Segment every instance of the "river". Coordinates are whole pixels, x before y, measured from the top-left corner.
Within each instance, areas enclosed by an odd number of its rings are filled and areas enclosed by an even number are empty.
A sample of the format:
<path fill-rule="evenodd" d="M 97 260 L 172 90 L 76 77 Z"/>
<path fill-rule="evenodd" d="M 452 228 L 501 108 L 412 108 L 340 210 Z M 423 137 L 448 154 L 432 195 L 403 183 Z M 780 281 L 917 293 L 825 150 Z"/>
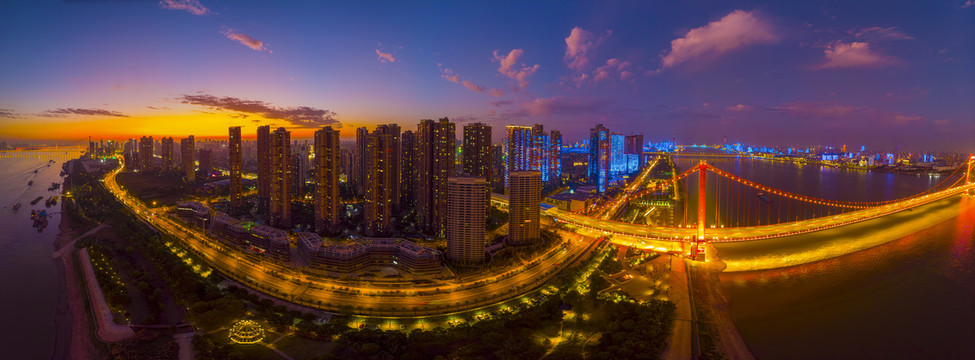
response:
<path fill-rule="evenodd" d="M 864 249 L 834 257 L 781 268 L 723 273 L 720 277 L 722 290 L 732 302 L 731 313 L 742 337 L 753 354 L 760 359 L 918 359 L 975 358 L 975 348 L 970 343 L 975 313 L 975 198 L 953 197 L 911 211 L 898 213 L 887 218 L 812 234 L 787 238 L 717 245 L 719 257 L 730 264 L 749 261 L 764 255 L 770 262 L 813 251 L 866 243 L 871 245 Z M 707 158 L 709 164 L 753 181 L 791 192 L 824 198 L 854 201 L 876 201 L 906 196 L 923 191 L 945 179 L 936 177 L 868 172 L 754 159 L 729 159 Z M 681 158 L 677 162 L 684 170 L 694 165 L 699 159 Z M 883 234 L 892 241 L 877 243 Z"/>
<path fill-rule="evenodd" d="M 77 150 L 71 149 L 67 155 L 64 151 L 0 152 L 0 287 L 5 295 L 0 297 L 0 317 L 4 328 L 0 337 L 0 348 L 4 349 L 4 358 L 15 359 L 47 359 L 52 357 L 55 341 L 55 319 L 57 303 L 57 273 L 55 261 L 51 258 L 52 246 L 58 231 L 60 205 L 46 208 L 43 200 L 34 206 L 29 203 L 40 195 L 46 199 L 61 192 L 47 190 L 52 182 L 61 182 L 59 175 L 63 162 L 77 156 Z M 42 209 L 56 213 L 49 216 L 49 226 L 39 233 L 33 226 L 29 216 L 31 209 Z M 12 206 L 18 202 L 23 204 L 19 210 L 13 211 Z M 52 159 L 58 162 L 48 167 L 47 162 Z M 28 186 L 28 181 L 34 181 L 33 185 Z"/>

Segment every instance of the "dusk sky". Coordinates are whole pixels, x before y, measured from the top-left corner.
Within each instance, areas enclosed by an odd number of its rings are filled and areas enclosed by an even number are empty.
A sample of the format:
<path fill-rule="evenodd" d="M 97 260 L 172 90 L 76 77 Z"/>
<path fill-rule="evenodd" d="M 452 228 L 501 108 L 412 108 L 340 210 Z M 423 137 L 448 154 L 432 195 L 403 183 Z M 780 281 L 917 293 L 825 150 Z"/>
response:
<path fill-rule="evenodd" d="M 228 126 L 241 125 L 251 137 L 257 125 L 287 126 L 302 138 L 321 125 L 340 126 L 344 138 L 353 138 L 355 127 L 394 122 L 412 130 L 420 119 L 449 117 L 459 125 L 478 120 L 495 126 L 496 141 L 504 125 L 540 123 L 562 131 L 566 143 L 579 141 L 596 122 L 623 134 L 643 133 L 648 140 L 668 140 L 675 135 L 680 143 L 744 142 L 777 145 L 861 145 L 882 149 L 975 151 L 975 0 L 899 2 L 805 1 L 646 2 L 524 2 L 470 1 L 409 3 L 395 2 L 166 0 L 162 1 L 5 1 L 0 7 L 5 19 L 0 24 L 0 139 L 78 139 L 85 137 L 185 136 L 226 137 Z"/>

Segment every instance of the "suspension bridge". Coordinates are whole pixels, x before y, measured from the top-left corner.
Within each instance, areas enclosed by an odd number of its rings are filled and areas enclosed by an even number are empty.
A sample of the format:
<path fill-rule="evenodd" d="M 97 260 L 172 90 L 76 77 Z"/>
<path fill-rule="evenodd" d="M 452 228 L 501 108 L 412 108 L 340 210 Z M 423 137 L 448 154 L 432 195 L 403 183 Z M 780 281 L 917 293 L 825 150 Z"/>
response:
<path fill-rule="evenodd" d="M 975 180 L 972 175 L 975 156 L 971 156 L 968 162 L 957 169 L 938 184 L 922 192 L 906 197 L 881 201 L 847 201 L 821 198 L 787 191 L 762 184 L 732 174 L 701 161 L 689 169 L 668 179 L 654 179 L 650 175 L 660 158 L 652 162 L 614 197 L 575 213 L 554 208 L 545 210 L 544 214 L 559 222 L 613 235 L 616 243 L 653 248 L 652 243 L 666 242 L 669 246 L 657 250 L 680 252 L 693 259 L 703 254 L 706 244 L 710 242 L 733 242 L 776 238 L 819 231 L 864 221 L 911 209 L 953 196 L 975 192 Z M 666 212 L 670 215 L 652 219 L 648 217 L 657 207 L 669 207 Z"/>

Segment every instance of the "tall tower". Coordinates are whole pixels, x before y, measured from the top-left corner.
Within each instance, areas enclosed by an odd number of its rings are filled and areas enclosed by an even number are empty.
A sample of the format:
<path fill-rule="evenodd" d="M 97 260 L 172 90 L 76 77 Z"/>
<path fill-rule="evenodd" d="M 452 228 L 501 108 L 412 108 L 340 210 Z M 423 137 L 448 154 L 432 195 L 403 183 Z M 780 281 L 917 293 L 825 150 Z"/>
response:
<path fill-rule="evenodd" d="M 448 192 L 447 211 L 450 215 L 447 219 L 446 228 L 447 250 L 446 254 L 449 259 L 456 262 L 468 264 L 476 264 L 484 261 L 485 249 L 486 221 L 488 201 L 483 195 L 488 190 L 488 184 L 483 177 L 468 177 L 448 177 Z"/>
<path fill-rule="evenodd" d="M 291 228 L 291 194 L 292 160 L 290 146 L 290 133 L 285 128 L 281 127 L 270 134 L 271 159 L 270 164 L 271 177 L 270 186 L 270 224 L 276 227 Z"/>
<path fill-rule="evenodd" d="M 174 166 L 174 141 L 172 137 L 163 137 L 161 139 L 160 146 L 161 168 L 163 172 L 170 171 Z"/>
<path fill-rule="evenodd" d="M 315 222 L 315 231 L 320 232 L 333 232 L 337 230 L 339 222 L 340 199 L 339 190 L 339 168 L 340 158 L 339 131 L 334 130 L 330 127 L 325 127 L 314 132 L 314 151 L 315 155 L 314 162 L 315 206 L 314 210 Z"/>
<path fill-rule="evenodd" d="M 392 202 L 392 210 L 397 213 L 401 208 L 400 204 L 402 195 L 401 190 L 402 173 L 401 169 L 402 159 L 401 136 L 401 129 L 399 125 L 395 124 L 385 124 L 377 126 L 376 130 L 383 134 L 390 135 L 390 142 L 387 151 L 390 152 L 389 157 L 389 162 L 390 175 L 393 182 L 391 186 Z"/>
<path fill-rule="evenodd" d="M 198 151 L 199 171 L 203 174 L 205 178 L 209 176 L 213 169 L 212 164 L 212 150 L 208 149 L 199 149 Z"/>
<path fill-rule="evenodd" d="M 562 137 L 560 131 L 556 130 L 552 130 L 549 136 L 549 173 L 549 180 L 557 182 L 560 180 L 562 173 L 561 157 L 562 143 Z"/>
<path fill-rule="evenodd" d="M 642 169 L 644 165 L 643 152 L 643 135 L 631 135 L 625 136 L 624 152 L 627 159 L 627 171 L 630 172 L 638 171 Z"/>
<path fill-rule="evenodd" d="M 401 146 L 402 153 L 401 164 L 401 200 L 402 206 L 415 206 L 417 186 L 417 137 L 415 132 L 411 131 L 406 131 L 402 133 Z"/>
<path fill-rule="evenodd" d="M 378 127 L 374 132 L 364 137 L 365 150 L 364 157 L 365 170 L 364 193 L 365 202 L 364 209 L 365 227 L 368 234 L 372 236 L 381 236 L 388 233 L 391 228 L 391 218 L 393 210 L 393 191 L 396 181 L 393 177 L 393 136 Z"/>
<path fill-rule="evenodd" d="M 181 168 L 185 181 L 191 183 L 195 181 L 195 166 L 194 159 L 195 151 L 194 136 L 190 135 L 186 138 L 181 139 L 181 155 Z"/>
<path fill-rule="evenodd" d="M 589 152 L 588 175 L 590 183 L 597 186 L 599 192 L 605 191 L 608 183 L 610 170 L 609 166 L 610 160 L 610 137 L 609 130 L 601 124 L 597 124 L 595 128 L 590 129 Z"/>
<path fill-rule="evenodd" d="M 491 158 L 492 160 L 491 144 L 492 130 L 491 126 L 481 123 L 475 123 L 464 126 L 463 131 L 463 172 L 471 175 L 484 178 L 489 185 L 492 181 Z"/>
<path fill-rule="evenodd" d="M 355 166 L 355 170 L 353 173 L 353 182 L 358 193 L 362 194 L 364 191 L 366 168 L 364 158 L 365 156 L 366 138 L 369 134 L 367 127 L 361 127 L 356 129 L 356 145 L 354 157 Z"/>
<path fill-rule="evenodd" d="M 510 172 L 531 170 L 531 157 L 532 127 L 510 125 L 505 127 L 505 133 L 503 141 L 503 155 L 505 164 L 504 179 L 505 188 L 509 185 Z"/>
<path fill-rule="evenodd" d="M 271 171 L 270 163 L 271 159 L 270 134 L 270 125 L 266 125 L 257 127 L 257 163 L 258 167 L 257 172 L 258 214 L 267 220 L 269 218 Z"/>
<path fill-rule="evenodd" d="M 541 174 L 536 171 L 520 171 L 511 173 L 509 181 L 509 241 L 513 243 L 522 243 L 539 237 L 541 190 Z"/>
<path fill-rule="evenodd" d="M 423 120 L 418 124 L 417 161 L 418 181 L 417 190 L 417 207 L 419 218 L 419 223 L 427 233 L 440 237 L 445 236 L 447 200 L 447 180 L 454 170 L 455 125 L 446 118 L 442 118 L 437 122 L 428 119 Z"/>
<path fill-rule="evenodd" d="M 241 126 L 229 127 L 228 148 L 228 160 L 230 176 L 229 187 L 231 212 L 236 215 L 243 211 L 241 161 Z"/>
<path fill-rule="evenodd" d="M 153 139 L 150 135 L 149 137 L 143 136 L 139 142 L 139 156 L 140 170 L 144 172 L 152 170 L 153 166 Z"/>
<path fill-rule="evenodd" d="M 625 144 L 625 136 L 618 133 L 612 133 L 610 136 L 610 176 L 615 178 L 626 173 L 627 166 L 624 146 Z"/>

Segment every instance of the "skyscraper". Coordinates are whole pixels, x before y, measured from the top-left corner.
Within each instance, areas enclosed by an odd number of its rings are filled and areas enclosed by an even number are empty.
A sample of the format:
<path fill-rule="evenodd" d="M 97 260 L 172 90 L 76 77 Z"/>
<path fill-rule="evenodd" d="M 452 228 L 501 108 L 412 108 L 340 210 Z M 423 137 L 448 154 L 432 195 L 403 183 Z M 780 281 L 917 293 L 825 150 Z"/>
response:
<path fill-rule="evenodd" d="M 624 153 L 626 154 L 628 172 L 636 172 L 642 169 L 644 165 L 643 145 L 644 145 L 643 135 L 629 135 L 625 137 Z"/>
<path fill-rule="evenodd" d="M 242 180 L 241 138 L 241 129 L 239 126 L 229 127 L 228 148 L 228 160 L 230 177 L 229 186 L 231 214 L 239 214 L 243 209 L 242 186 Z"/>
<path fill-rule="evenodd" d="M 184 176 L 185 182 L 195 182 L 195 164 L 194 159 L 195 151 L 194 136 L 190 135 L 186 138 L 181 139 L 181 146 L 180 150 L 181 159 L 180 163 L 182 172 Z"/>
<path fill-rule="evenodd" d="M 276 227 L 287 228 L 291 228 L 291 194 L 292 160 L 290 146 L 290 133 L 285 128 L 281 127 L 270 134 L 271 159 L 270 164 L 271 169 L 270 194 L 270 224 Z"/>
<path fill-rule="evenodd" d="M 513 243 L 522 243 L 539 237 L 540 208 L 541 198 L 541 174 L 536 171 L 520 171 L 511 173 L 509 181 L 509 241 Z"/>
<path fill-rule="evenodd" d="M 549 137 L 549 173 L 549 181 L 559 181 L 561 177 L 562 171 L 561 161 L 562 139 L 560 131 L 556 130 L 552 130 Z"/>
<path fill-rule="evenodd" d="M 417 169 L 418 173 L 417 198 L 417 207 L 420 225 L 427 233 L 440 237 L 445 236 L 447 201 L 447 181 L 449 176 L 453 174 L 454 167 L 455 125 L 446 118 L 442 118 L 437 122 L 427 119 L 422 121 L 418 124 L 417 137 Z"/>
<path fill-rule="evenodd" d="M 389 168 L 392 181 L 391 187 L 392 205 L 392 210 L 396 212 L 400 211 L 401 193 L 401 169 L 402 159 L 401 136 L 401 129 L 399 125 L 395 124 L 386 124 L 377 126 L 376 130 L 384 134 L 390 135 L 390 142 L 387 151 L 390 152 L 389 157 Z"/>
<path fill-rule="evenodd" d="M 532 127 L 510 125 L 505 127 L 505 133 L 502 146 L 504 150 L 503 155 L 505 164 L 504 179 L 505 188 L 509 183 L 510 173 L 517 171 L 522 171 L 531 170 Z"/>
<path fill-rule="evenodd" d="M 149 137 L 143 136 L 139 142 L 139 164 L 140 170 L 144 172 L 149 171 L 153 169 L 153 139 L 150 135 Z"/>
<path fill-rule="evenodd" d="M 381 236 L 388 233 L 391 228 L 393 207 L 393 189 L 397 181 L 393 177 L 393 135 L 377 127 L 373 133 L 364 136 L 364 163 L 365 167 L 364 184 L 364 207 L 365 229 L 370 236 Z"/>
<path fill-rule="evenodd" d="M 446 222 L 447 256 L 452 261 L 467 264 L 475 264 L 484 262 L 487 208 L 489 200 L 482 195 L 487 192 L 488 184 L 483 177 L 463 176 L 465 177 L 448 177 L 448 192 L 447 211 L 450 215 Z"/>
<path fill-rule="evenodd" d="M 199 170 L 204 177 L 204 178 L 208 178 L 211 173 L 213 168 L 212 163 L 212 149 L 199 149 L 198 152 Z"/>
<path fill-rule="evenodd" d="M 401 200 L 402 206 L 409 207 L 415 206 L 418 176 L 417 167 L 417 140 L 416 133 L 412 131 L 406 131 L 402 133 L 401 146 L 402 153 L 401 164 Z"/>
<path fill-rule="evenodd" d="M 588 174 L 589 182 L 597 187 L 600 192 L 605 191 L 608 184 L 610 171 L 609 167 L 610 163 L 610 147 L 609 130 L 601 124 L 597 124 L 595 128 L 590 129 Z"/>
<path fill-rule="evenodd" d="M 359 194 L 363 194 L 364 190 L 366 169 L 364 158 L 365 156 L 366 138 L 369 134 L 367 127 L 361 127 L 356 129 L 356 144 L 354 160 L 355 164 L 355 170 L 353 174 L 352 180 Z"/>
<path fill-rule="evenodd" d="M 624 151 L 625 136 L 618 133 L 612 133 L 610 136 L 610 177 L 616 178 L 626 173 L 627 166 L 626 161 L 626 157 Z"/>
<path fill-rule="evenodd" d="M 270 125 L 266 125 L 257 127 L 257 163 L 258 167 L 257 172 L 258 214 L 267 220 L 269 215 L 271 172 L 270 162 L 271 160 L 270 135 Z"/>
<path fill-rule="evenodd" d="M 174 141 L 172 137 L 162 137 L 160 144 L 161 170 L 165 172 L 171 170 L 174 166 Z"/>
<path fill-rule="evenodd" d="M 492 127 L 482 123 L 475 123 L 464 126 L 463 131 L 463 172 L 470 175 L 484 178 L 489 185 L 492 181 L 492 173 L 491 162 L 492 156 L 491 147 Z"/>
<path fill-rule="evenodd" d="M 301 198 L 304 190 L 305 179 L 306 175 L 304 175 L 307 170 L 305 159 L 302 159 L 306 156 L 298 152 L 293 152 L 291 155 L 291 182 L 290 186 L 292 198 L 296 199 Z"/>
<path fill-rule="evenodd" d="M 339 188 L 339 162 L 340 158 L 339 131 L 334 130 L 330 127 L 325 127 L 314 132 L 314 166 L 315 204 L 314 212 L 315 222 L 315 231 L 320 232 L 336 232 L 339 222 L 340 201 Z"/>

